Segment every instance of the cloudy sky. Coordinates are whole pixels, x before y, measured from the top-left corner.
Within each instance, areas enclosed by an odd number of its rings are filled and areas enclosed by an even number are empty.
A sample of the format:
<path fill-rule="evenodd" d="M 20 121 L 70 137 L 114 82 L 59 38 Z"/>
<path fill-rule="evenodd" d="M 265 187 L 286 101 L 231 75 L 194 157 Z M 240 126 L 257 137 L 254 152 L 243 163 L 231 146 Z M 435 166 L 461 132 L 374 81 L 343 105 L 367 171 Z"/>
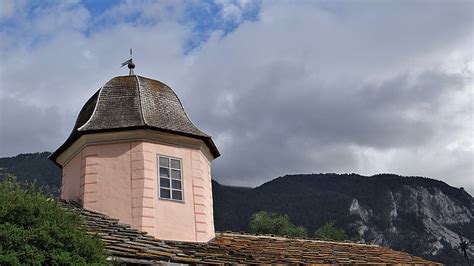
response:
<path fill-rule="evenodd" d="M 433 177 L 458 187 L 462 186 L 474 195 L 473 77 L 474 71 L 474 1 L 225 1 L 17 1 L 1 0 L 0 8 L 0 156 L 12 156 L 21 153 L 53 150 L 65 140 L 82 105 L 104 83 L 114 76 L 128 74 L 127 69 L 118 67 L 128 58 L 129 47 L 133 47 L 137 74 L 160 80 L 171 86 L 180 97 L 190 117 L 204 131 L 212 135 L 223 156 L 214 162 L 213 177 L 224 184 L 253 186 L 288 173 L 318 173 L 323 172 L 372 174 L 391 173 Z"/>

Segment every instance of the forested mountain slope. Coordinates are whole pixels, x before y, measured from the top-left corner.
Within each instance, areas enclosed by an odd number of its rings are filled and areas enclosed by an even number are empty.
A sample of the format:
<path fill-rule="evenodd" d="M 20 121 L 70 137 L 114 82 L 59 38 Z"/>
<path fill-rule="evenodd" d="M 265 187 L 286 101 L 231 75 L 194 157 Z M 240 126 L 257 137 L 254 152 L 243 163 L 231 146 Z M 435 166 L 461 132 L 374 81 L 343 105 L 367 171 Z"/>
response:
<path fill-rule="evenodd" d="M 30 182 L 35 180 L 37 185 L 45 187 L 50 192 L 57 196 L 59 193 L 59 189 L 61 185 L 61 170 L 48 159 L 50 152 L 43 152 L 39 153 L 35 153 L 21 154 L 11 157 L 0 158 L 0 179 L 4 178 L 10 175 L 16 176 L 17 181 L 22 182 Z"/>
<path fill-rule="evenodd" d="M 443 182 L 423 177 L 405 177 L 388 174 L 383 174 L 369 177 L 353 174 L 313 174 L 309 175 L 289 175 L 275 179 L 253 189 L 245 189 L 213 184 L 215 219 L 216 230 L 246 231 L 252 214 L 262 210 L 288 214 L 294 224 L 303 226 L 308 229 L 310 235 L 325 222 L 333 221 L 337 227 L 343 228 L 353 240 L 386 246 L 450 264 L 465 262 L 459 252 L 453 248 L 459 244 L 458 233 L 462 233 L 469 239 L 474 239 L 474 199 L 462 189 L 452 187 Z"/>

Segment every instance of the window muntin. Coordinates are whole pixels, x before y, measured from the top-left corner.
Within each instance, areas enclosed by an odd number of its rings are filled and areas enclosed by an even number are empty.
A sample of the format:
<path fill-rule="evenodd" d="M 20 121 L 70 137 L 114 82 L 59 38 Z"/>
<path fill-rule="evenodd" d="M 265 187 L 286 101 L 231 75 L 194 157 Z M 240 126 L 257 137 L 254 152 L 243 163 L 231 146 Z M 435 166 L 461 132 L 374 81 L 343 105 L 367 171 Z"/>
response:
<path fill-rule="evenodd" d="M 173 200 L 182 201 L 183 199 L 182 176 L 182 164 L 180 159 L 163 156 L 159 156 L 159 183 L 159 197 L 162 199 L 169 199 Z"/>

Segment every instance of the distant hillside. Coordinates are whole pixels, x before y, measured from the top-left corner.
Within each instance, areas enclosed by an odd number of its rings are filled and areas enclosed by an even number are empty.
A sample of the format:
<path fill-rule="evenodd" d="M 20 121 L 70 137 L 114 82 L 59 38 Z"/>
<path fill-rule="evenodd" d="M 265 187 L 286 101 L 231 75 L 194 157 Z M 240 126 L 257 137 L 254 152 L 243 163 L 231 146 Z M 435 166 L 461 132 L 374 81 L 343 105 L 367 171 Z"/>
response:
<path fill-rule="evenodd" d="M 312 174 L 310 175 L 290 175 L 277 178 L 256 188 L 247 188 L 226 186 L 213 181 L 214 213 L 216 230 L 247 231 L 251 214 L 262 210 L 288 214 L 294 224 L 304 226 L 312 236 L 315 230 L 327 221 L 334 221 L 336 226 L 344 229 L 353 240 L 376 244 L 390 247 L 451 265 L 466 263 L 459 252 L 452 248 L 458 244 L 457 232 L 463 232 L 468 239 L 474 239 L 474 198 L 462 189 L 452 187 L 443 182 L 423 177 L 405 177 L 388 174 L 383 174 L 369 177 L 353 174 Z M 51 153 L 23 154 L 9 158 L 0 158 L 0 178 L 10 174 L 17 176 L 18 181 L 30 181 L 36 179 L 39 185 L 46 185 L 55 195 L 59 195 L 61 170 L 46 158 Z"/>
<path fill-rule="evenodd" d="M 289 175 L 277 178 L 253 189 L 245 189 L 219 185 L 217 181 L 213 183 L 214 209 L 216 230 L 247 231 L 250 218 L 252 214 L 262 210 L 288 214 L 293 223 L 303 226 L 308 229 L 310 236 L 319 227 L 328 221 L 334 221 L 336 226 L 344 229 L 353 240 L 385 246 L 404 251 L 451 265 L 465 263 L 464 258 L 452 248 L 459 244 L 457 232 L 462 232 L 468 239 L 474 239 L 474 199 L 462 189 L 452 187 L 443 182 L 423 177 L 405 177 L 388 174 L 383 174 L 369 177 L 353 174 L 313 174 L 309 175 Z"/>
<path fill-rule="evenodd" d="M 42 152 L 40 153 L 36 153 L 22 154 L 12 157 L 0 158 L 0 179 L 2 179 L 9 175 L 15 176 L 19 182 L 30 182 L 36 179 L 36 184 L 44 187 L 50 192 L 57 196 L 59 193 L 59 189 L 61 185 L 61 170 L 47 158 L 52 153 L 48 152 Z"/>

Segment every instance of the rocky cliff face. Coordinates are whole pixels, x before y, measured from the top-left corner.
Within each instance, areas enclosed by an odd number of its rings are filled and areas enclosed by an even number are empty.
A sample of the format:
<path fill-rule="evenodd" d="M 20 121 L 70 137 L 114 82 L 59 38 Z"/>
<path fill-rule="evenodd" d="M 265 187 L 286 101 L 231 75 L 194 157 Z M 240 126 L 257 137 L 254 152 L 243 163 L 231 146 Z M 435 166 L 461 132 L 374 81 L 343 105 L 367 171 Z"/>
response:
<path fill-rule="evenodd" d="M 369 205 L 361 204 L 357 198 L 353 199 L 348 207 L 349 213 L 358 217 L 349 225 L 357 231 L 360 241 L 401 249 L 409 249 L 416 250 L 421 248 L 420 253 L 427 257 L 436 258 L 446 256 L 459 245 L 459 233 L 463 233 L 468 239 L 473 239 L 474 229 L 474 203 L 472 199 L 470 205 L 450 197 L 438 188 L 428 188 L 418 185 L 404 185 L 395 191 L 389 191 L 386 196 L 389 200 L 387 211 L 383 213 L 375 212 Z M 381 215 L 386 215 L 382 218 L 388 222 L 384 224 L 377 223 Z M 474 257 L 474 251 L 469 249 L 470 256 Z"/>

